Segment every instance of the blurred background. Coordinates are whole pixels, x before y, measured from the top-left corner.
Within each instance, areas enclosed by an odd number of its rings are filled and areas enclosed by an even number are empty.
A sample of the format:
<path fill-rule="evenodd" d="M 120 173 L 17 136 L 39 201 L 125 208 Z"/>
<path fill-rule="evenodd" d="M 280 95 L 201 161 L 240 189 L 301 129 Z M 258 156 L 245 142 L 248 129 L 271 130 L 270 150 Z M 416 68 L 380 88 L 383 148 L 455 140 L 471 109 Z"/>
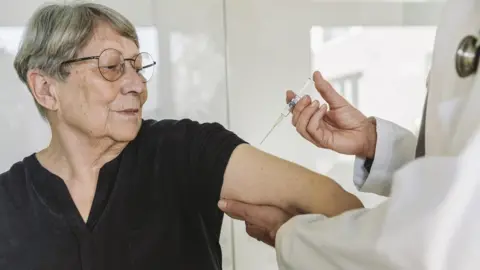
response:
<path fill-rule="evenodd" d="M 346 189 L 358 195 L 369 208 L 385 199 L 380 197 L 356 192 L 352 182 L 353 158 L 318 149 L 301 138 L 287 120 L 259 147 L 259 142 L 271 126 L 284 106 L 286 89 L 298 90 L 314 70 L 320 70 L 347 99 L 369 116 L 373 115 L 395 122 L 416 133 L 419 127 L 436 27 L 444 1 L 314 0 L 96 0 L 122 12 L 136 25 L 140 36 L 141 50 L 150 52 L 158 63 L 154 77 L 149 83 L 149 99 L 145 106 L 145 117 L 158 119 L 188 117 L 196 120 L 220 122 L 254 145 L 264 150 L 334 178 Z M 50 138 L 49 130 L 38 114 L 30 94 L 17 77 L 12 65 L 24 25 L 34 9 L 46 2 L 42 0 L 3 1 L 0 11 L 0 114 L 0 126 L 4 128 L 0 142 L 0 172 L 7 170 L 13 163 L 46 146 Z M 277 270 L 274 250 L 248 237 L 243 223 L 225 218 L 222 236 L 225 270 Z"/>

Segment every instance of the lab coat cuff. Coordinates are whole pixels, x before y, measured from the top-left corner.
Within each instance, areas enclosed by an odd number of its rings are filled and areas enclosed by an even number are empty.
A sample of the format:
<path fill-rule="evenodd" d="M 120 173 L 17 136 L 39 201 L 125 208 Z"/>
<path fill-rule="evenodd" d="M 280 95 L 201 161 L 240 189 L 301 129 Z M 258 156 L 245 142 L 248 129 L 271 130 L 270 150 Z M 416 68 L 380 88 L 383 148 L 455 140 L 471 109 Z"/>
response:
<path fill-rule="evenodd" d="M 413 160 L 413 157 L 416 138 L 411 132 L 391 122 L 376 117 L 376 124 L 377 138 L 375 156 L 369 173 L 365 168 L 365 159 L 360 157 L 356 157 L 354 168 L 354 182 L 357 189 L 363 192 L 369 192 L 384 196 L 390 195 L 392 177 L 394 172 L 409 161 Z"/>
<path fill-rule="evenodd" d="M 386 180 L 389 174 L 393 174 L 393 171 L 389 171 L 389 163 L 391 160 L 394 149 L 393 143 L 391 141 L 394 134 L 391 134 L 392 127 L 389 127 L 393 124 L 380 118 L 376 118 L 376 127 L 377 137 L 375 153 L 375 156 L 369 173 L 365 167 L 366 158 L 356 156 L 354 163 L 354 171 L 353 175 L 354 177 L 353 181 L 356 187 L 359 191 L 380 194 L 389 193 L 388 188 L 389 185 Z"/>
<path fill-rule="evenodd" d="M 353 180 L 354 184 L 358 190 L 362 190 L 361 189 L 365 183 L 369 175 L 369 173 L 365 167 L 366 158 L 356 156 L 354 161 L 354 165 Z"/>

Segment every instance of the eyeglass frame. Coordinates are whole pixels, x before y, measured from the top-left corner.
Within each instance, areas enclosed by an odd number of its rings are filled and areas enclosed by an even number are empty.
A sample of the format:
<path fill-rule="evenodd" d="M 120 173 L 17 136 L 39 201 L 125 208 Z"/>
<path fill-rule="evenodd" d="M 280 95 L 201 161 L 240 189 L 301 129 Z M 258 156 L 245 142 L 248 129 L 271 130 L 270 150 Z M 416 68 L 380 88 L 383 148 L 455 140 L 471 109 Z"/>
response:
<path fill-rule="evenodd" d="M 75 63 L 78 62 L 90 60 L 97 60 L 97 67 L 100 73 L 104 79 L 110 82 L 113 82 L 119 80 L 125 73 L 125 61 L 129 61 L 137 73 L 141 70 L 144 69 L 155 66 L 157 64 L 156 61 L 154 61 L 152 56 L 147 52 L 141 52 L 136 55 L 132 58 L 125 58 L 122 53 L 118 50 L 113 48 L 106 48 L 97 56 L 90 56 L 72 59 L 62 62 L 62 65 Z M 110 80 L 106 78 L 105 77 L 100 69 L 99 60 L 101 55 L 108 50 L 114 50 L 120 53 L 120 54 L 123 59 L 123 70 L 122 72 L 118 78 L 114 80 Z M 148 54 L 152 59 L 153 63 L 146 66 L 144 66 L 140 69 L 137 69 L 134 65 L 135 62 L 138 56 L 145 53 Z M 148 82 L 151 78 L 147 80 L 146 79 L 144 83 Z"/>

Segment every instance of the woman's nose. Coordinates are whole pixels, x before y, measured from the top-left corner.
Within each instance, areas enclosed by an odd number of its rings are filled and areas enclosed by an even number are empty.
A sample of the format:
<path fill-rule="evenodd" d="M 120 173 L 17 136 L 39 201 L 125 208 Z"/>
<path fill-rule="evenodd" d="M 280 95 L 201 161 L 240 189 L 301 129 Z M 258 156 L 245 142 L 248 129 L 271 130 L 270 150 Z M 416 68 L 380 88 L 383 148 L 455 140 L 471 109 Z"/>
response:
<path fill-rule="evenodd" d="M 146 84 L 144 79 L 133 67 L 126 65 L 125 72 L 122 77 L 121 79 L 122 83 L 122 90 L 126 93 L 134 92 L 136 93 L 140 93 L 146 90 Z"/>

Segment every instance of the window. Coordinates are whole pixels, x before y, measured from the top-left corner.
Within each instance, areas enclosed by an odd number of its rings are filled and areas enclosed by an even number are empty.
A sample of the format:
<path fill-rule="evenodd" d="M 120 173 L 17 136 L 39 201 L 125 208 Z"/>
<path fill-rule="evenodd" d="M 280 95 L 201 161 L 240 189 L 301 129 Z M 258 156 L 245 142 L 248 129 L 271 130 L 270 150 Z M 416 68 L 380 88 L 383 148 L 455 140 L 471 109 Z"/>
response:
<path fill-rule="evenodd" d="M 357 106 L 367 115 L 375 115 L 398 123 L 414 132 L 416 132 L 418 119 L 421 114 L 426 88 L 426 80 L 431 60 L 435 31 L 435 27 L 410 27 L 363 27 L 354 35 L 348 36 L 334 42 L 323 42 L 323 37 L 318 34 L 330 28 L 314 27 L 311 32 L 312 58 L 313 69 L 321 71 L 327 79 L 331 81 L 339 92 L 343 95 L 352 103 Z M 405 109 L 408 103 L 409 110 Z"/>
<path fill-rule="evenodd" d="M 338 38 L 342 36 L 348 35 L 349 31 L 350 33 L 350 28 L 348 27 L 334 27 L 326 29 L 323 32 L 323 41 L 326 42 L 330 41 L 336 38 Z"/>
<path fill-rule="evenodd" d="M 349 29 L 357 29 L 354 34 L 347 34 L 325 42 L 324 33 L 331 29 L 314 26 L 311 31 L 312 61 L 313 69 L 321 71 L 326 79 L 330 81 L 333 87 L 351 103 L 368 116 L 376 116 L 399 124 L 415 133 L 418 132 L 426 89 L 426 80 L 431 60 L 435 32 L 436 28 L 432 26 L 418 27 L 353 27 Z M 358 195 L 367 205 L 375 205 L 384 199 L 372 195 L 360 194 L 355 191 L 351 183 L 353 168 L 353 157 L 323 153 L 317 152 L 313 158 L 317 159 L 317 170 L 330 176 L 343 184 Z"/>
<path fill-rule="evenodd" d="M 355 73 L 347 74 L 340 77 L 331 79 L 330 82 L 335 89 L 347 100 L 356 107 L 358 107 L 358 99 L 359 83 L 362 77 L 362 72 L 357 72 Z"/>
<path fill-rule="evenodd" d="M 331 27 L 327 28 L 323 28 L 323 43 L 327 43 L 330 42 L 344 39 L 357 34 L 361 32 L 363 28 L 361 27 Z"/>

